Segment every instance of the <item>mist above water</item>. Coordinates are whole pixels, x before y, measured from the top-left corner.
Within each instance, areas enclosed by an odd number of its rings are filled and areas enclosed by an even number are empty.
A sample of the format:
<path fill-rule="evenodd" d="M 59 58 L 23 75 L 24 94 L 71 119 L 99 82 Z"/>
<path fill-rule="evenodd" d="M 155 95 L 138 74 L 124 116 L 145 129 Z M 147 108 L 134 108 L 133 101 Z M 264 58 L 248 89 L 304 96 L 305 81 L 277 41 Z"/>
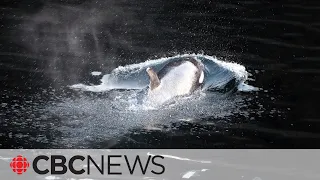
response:
<path fill-rule="evenodd" d="M 73 82 L 79 80 L 80 75 L 90 69 L 106 70 L 114 68 L 112 63 L 121 63 L 124 59 L 119 56 L 119 52 L 134 49 L 131 38 L 133 31 L 139 30 L 135 27 L 146 20 L 137 18 L 134 7 L 123 4 L 126 1 L 113 1 L 87 1 L 82 3 L 70 5 L 66 3 L 63 4 L 45 3 L 39 11 L 31 15 L 28 15 L 28 20 L 24 21 L 21 32 L 23 37 L 22 39 L 14 39 L 18 42 L 21 43 L 32 52 L 32 56 L 42 60 L 36 65 L 45 69 L 51 78 L 55 80 L 64 80 L 68 82 Z M 108 62 L 104 61 L 108 58 Z"/>

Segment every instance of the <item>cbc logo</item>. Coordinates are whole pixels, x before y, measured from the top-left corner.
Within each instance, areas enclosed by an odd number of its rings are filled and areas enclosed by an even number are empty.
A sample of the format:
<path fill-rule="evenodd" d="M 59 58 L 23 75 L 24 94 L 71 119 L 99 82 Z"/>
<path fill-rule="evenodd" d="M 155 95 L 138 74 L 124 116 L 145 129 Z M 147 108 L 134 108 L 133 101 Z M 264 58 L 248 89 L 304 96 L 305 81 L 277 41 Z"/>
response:
<path fill-rule="evenodd" d="M 64 174 L 68 172 L 68 169 L 72 173 L 76 175 L 80 175 L 85 173 L 90 175 L 91 169 L 95 168 L 99 171 L 101 175 L 107 174 L 108 175 L 121 175 L 124 173 L 119 171 L 117 173 L 115 169 L 111 170 L 112 167 L 117 166 L 119 167 L 122 166 L 126 168 L 127 172 L 133 175 L 135 171 L 139 171 L 140 168 L 142 174 L 145 175 L 149 167 L 149 172 L 158 175 L 165 173 L 165 167 L 158 162 L 157 158 L 164 159 L 164 157 L 159 155 L 149 155 L 147 161 L 142 161 L 139 155 L 136 155 L 134 161 L 131 157 L 130 160 L 127 155 L 107 155 L 107 162 L 104 161 L 105 155 L 101 155 L 101 166 L 98 166 L 98 163 L 89 155 L 85 156 L 77 155 L 74 156 L 69 159 L 62 155 L 53 155 L 49 156 L 43 155 L 39 155 L 32 160 L 32 167 L 34 172 L 40 175 L 44 175 L 49 173 L 53 175 L 60 175 Z M 10 166 L 13 172 L 19 175 L 21 175 L 26 172 L 30 165 L 28 161 L 25 157 L 19 155 L 11 160 Z M 87 163 L 87 169 L 76 170 L 74 167 L 74 161 L 82 161 Z M 50 168 L 42 169 L 38 167 L 40 161 L 49 161 Z M 125 163 L 122 164 L 116 163 L 120 160 L 115 160 L 115 158 L 121 158 L 125 160 Z M 104 167 L 105 162 L 109 167 L 105 168 Z M 163 170 L 157 171 L 159 167 Z M 156 170 L 153 169 L 156 168 Z"/>
<path fill-rule="evenodd" d="M 24 174 L 22 173 L 26 172 L 30 165 L 26 158 L 20 155 L 16 156 L 18 157 L 13 158 L 10 164 L 10 166 L 13 171 L 14 172 L 18 174 L 19 175 Z"/>

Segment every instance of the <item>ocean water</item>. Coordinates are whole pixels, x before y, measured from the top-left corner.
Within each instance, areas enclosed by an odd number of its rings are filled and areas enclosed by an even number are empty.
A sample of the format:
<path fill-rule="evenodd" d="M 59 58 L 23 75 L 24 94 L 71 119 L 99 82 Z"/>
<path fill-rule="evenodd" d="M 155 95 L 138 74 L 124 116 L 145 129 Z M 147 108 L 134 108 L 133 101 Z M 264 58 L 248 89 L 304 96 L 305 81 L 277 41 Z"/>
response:
<path fill-rule="evenodd" d="M 1 4 L 0 65 L 1 96 L 0 107 L 0 148 L 7 148 L 318 148 L 320 122 L 317 104 L 319 100 L 319 49 L 320 25 L 319 12 L 320 4 L 316 1 L 289 1 L 284 3 L 268 1 L 228 1 L 224 0 L 191 2 L 183 1 L 122 1 L 14 1 Z M 166 63 L 181 58 L 181 56 L 196 56 L 206 65 L 204 91 L 196 92 L 191 96 L 176 98 L 160 107 L 151 108 L 142 103 L 144 88 L 149 84 L 145 69 L 151 65 L 159 69 Z"/>

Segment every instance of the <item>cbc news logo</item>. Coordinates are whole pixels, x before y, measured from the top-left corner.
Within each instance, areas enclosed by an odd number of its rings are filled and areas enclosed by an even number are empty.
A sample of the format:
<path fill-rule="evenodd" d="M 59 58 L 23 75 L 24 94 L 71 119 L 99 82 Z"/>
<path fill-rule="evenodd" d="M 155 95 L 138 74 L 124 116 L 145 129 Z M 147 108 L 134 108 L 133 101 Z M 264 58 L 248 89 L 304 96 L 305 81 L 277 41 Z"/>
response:
<path fill-rule="evenodd" d="M 26 172 L 30 165 L 26 158 L 20 155 L 16 156 L 18 157 L 13 158 L 10 164 L 10 166 L 13 171 L 14 172 L 18 174 L 19 175 L 24 174 L 22 173 Z"/>
<path fill-rule="evenodd" d="M 88 155 L 75 155 L 68 158 L 63 155 L 52 155 L 48 156 L 44 155 L 39 155 L 31 161 L 32 168 L 34 172 L 40 175 L 44 175 L 48 174 L 55 175 L 62 175 L 68 172 L 70 172 L 76 175 L 80 175 L 85 174 L 89 175 L 92 173 L 92 169 L 96 169 L 101 175 L 117 175 L 128 174 L 134 175 L 136 171 L 142 175 L 146 175 L 146 173 L 150 173 L 154 175 L 162 175 L 165 171 L 165 166 L 160 162 L 165 158 L 160 155 L 149 155 L 146 157 L 142 158 L 138 155 L 132 155 L 118 154 L 116 155 L 102 155 L 95 157 Z M 19 175 L 21 175 L 26 172 L 30 165 L 27 159 L 23 155 L 18 155 L 11 160 L 10 166 L 13 172 Z M 77 166 L 75 166 L 75 162 L 82 162 L 86 164 L 82 168 L 82 169 Z M 42 163 L 46 163 L 50 166 L 45 168 L 39 164 L 40 160 Z"/>

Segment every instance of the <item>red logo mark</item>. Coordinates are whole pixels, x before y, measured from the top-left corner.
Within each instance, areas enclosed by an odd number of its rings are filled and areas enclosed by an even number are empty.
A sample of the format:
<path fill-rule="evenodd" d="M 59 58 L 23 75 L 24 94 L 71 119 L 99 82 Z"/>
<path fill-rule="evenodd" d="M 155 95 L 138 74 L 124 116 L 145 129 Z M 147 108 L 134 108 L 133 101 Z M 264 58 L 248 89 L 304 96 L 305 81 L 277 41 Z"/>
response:
<path fill-rule="evenodd" d="M 10 164 L 10 166 L 13 171 L 14 172 L 18 174 L 19 175 L 20 175 L 27 171 L 28 167 L 29 167 L 29 163 L 26 158 L 20 155 L 16 156 L 18 157 L 13 158 Z"/>

